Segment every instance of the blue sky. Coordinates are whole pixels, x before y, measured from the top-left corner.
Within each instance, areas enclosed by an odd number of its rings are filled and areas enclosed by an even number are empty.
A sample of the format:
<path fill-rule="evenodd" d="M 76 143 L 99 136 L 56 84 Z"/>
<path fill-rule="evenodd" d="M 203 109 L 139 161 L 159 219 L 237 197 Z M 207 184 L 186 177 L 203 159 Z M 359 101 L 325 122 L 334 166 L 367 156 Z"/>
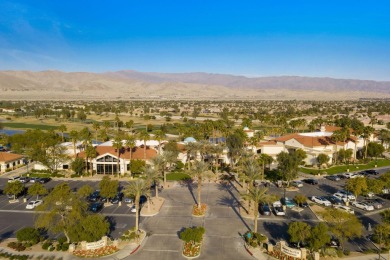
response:
<path fill-rule="evenodd" d="M 154 1 L 140 0 L 106 1 L 72 0 L 12 1 L 0 0 L 0 70 L 48 70 L 104 72 L 129 69 L 141 71 L 172 72 L 199 72 L 222 73 L 250 76 L 272 76 L 287 75 L 386 80 L 390 80 L 390 1 L 333 0 L 315 1 L 302 0 L 288 1 L 278 0 L 248 1 L 201 1 Z"/>

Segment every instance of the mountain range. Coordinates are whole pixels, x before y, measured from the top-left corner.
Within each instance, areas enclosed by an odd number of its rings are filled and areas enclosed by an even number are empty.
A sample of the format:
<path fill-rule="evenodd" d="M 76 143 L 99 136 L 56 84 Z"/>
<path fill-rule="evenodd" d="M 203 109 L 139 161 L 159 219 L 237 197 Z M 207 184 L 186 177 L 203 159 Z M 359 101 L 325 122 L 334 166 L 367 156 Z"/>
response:
<path fill-rule="evenodd" d="M 36 72 L 28 71 L 0 71 L 0 99 L 11 100 L 119 100 L 146 99 L 216 99 L 220 100 L 235 99 L 267 99 L 284 100 L 288 99 L 313 100 L 346 100 L 362 98 L 390 98 L 390 82 L 365 80 L 323 78 L 290 76 L 268 77 L 259 77 L 253 78 L 223 74 L 199 73 L 167 73 L 141 72 L 130 70 L 100 73 L 78 72 L 45 71 Z"/>

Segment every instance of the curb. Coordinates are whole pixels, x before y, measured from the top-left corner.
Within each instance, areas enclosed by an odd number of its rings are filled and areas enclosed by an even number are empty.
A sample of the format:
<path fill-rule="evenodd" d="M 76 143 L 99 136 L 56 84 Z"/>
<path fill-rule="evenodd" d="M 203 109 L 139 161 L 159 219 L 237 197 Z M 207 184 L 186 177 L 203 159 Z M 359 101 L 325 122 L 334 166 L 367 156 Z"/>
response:
<path fill-rule="evenodd" d="M 157 211 L 156 213 L 152 213 L 148 214 L 146 212 L 146 214 L 144 213 L 140 214 L 140 216 L 145 217 L 150 217 L 155 216 L 159 214 L 161 209 L 165 202 L 165 198 L 163 198 L 164 200 L 160 207 Z"/>

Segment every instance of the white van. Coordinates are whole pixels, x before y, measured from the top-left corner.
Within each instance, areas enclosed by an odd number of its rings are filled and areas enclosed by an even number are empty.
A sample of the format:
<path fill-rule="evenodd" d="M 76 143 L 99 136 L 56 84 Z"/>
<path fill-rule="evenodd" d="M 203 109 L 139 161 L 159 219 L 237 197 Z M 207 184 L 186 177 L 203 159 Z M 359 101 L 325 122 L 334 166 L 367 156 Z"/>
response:
<path fill-rule="evenodd" d="M 20 177 L 18 176 L 14 177 L 11 177 L 8 179 L 8 183 L 11 183 L 16 181 L 20 181 Z"/>

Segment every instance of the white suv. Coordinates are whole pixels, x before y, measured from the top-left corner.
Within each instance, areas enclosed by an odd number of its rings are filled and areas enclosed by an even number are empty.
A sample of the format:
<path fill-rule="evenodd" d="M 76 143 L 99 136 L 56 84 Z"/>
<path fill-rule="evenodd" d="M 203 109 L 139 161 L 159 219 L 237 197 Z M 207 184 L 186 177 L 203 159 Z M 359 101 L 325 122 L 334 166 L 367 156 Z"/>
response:
<path fill-rule="evenodd" d="M 20 181 L 20 177 L 18 176 L 14 177 L 11 177 L 8 179 L 8 183 L 11 183 L 16 181 Z"/>

